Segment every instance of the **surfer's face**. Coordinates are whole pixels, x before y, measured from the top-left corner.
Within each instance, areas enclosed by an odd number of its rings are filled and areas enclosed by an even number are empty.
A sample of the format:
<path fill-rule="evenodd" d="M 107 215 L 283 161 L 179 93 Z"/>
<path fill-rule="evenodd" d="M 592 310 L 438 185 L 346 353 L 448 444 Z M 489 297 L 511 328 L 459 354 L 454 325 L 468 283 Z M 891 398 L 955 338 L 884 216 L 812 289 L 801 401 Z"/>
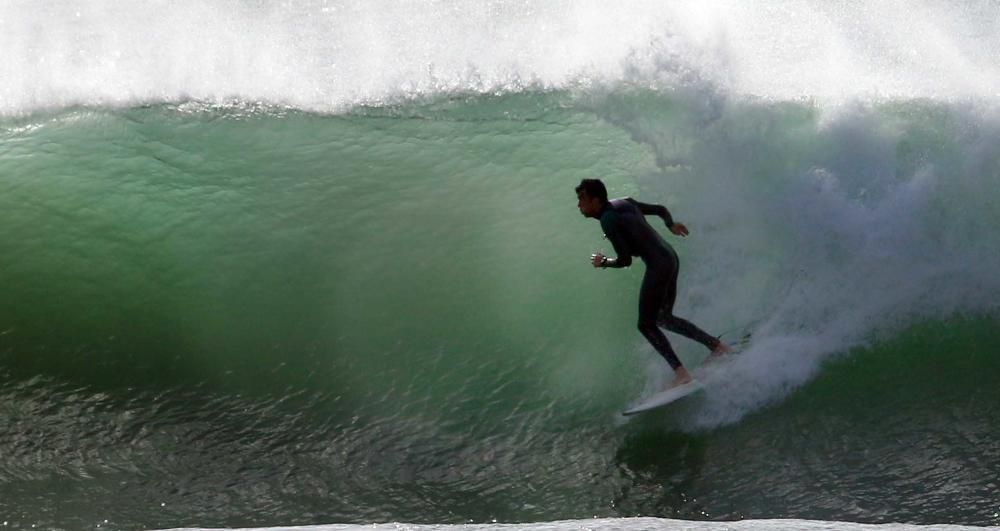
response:
<path fill-rule="evenodd" d="M 578 198 L 578 207 L 582 215 L 586 217 L 597 217 L 602 207 L 600 199 L 591 197 L 584 191 L 577 192 Z"/>

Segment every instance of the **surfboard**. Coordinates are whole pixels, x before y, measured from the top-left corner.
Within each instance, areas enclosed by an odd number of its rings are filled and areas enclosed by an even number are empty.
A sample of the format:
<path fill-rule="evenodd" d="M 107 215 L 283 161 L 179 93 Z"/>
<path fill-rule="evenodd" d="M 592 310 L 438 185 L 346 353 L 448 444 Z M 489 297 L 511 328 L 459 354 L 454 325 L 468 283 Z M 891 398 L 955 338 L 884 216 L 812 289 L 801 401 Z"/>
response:
<path fill-rule="evenodd" d="M 623 415 L 628 416 L 658 408 L 667 405 L 704 389 L 704 385 L 699 381 L 694 379 L 689 383 L 671 388 L 653 395 L 639 404 L 623 411 Z"/>
<path fill-rule="evenodd" d="M 656 409 L 670 404 L 705 389 L 705 384 L 697 379 L 693 379 L 690 383 L 672 388 L 655 394 L 622 412 L 623 415 L 628 416 Z M 721 370 L 751 344 L 753 338 L 751 328 L 756 322 L 745 327 L 731 331 L 726 335 L 736 335 L 732 332 L 739 332 L 736 340 L 730 340 L 729 345 L 732 350 L 721 356 L 708 356 L 697 369 L 694 369 L 693 374 L 711 378 L 711 373 Z"/>

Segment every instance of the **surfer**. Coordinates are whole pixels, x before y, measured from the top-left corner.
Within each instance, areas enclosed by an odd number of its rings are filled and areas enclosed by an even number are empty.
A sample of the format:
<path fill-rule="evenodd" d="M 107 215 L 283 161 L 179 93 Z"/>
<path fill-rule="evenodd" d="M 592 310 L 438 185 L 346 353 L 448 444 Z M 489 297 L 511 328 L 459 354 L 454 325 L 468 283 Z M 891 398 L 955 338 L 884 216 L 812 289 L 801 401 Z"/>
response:
<path fill-rule="evenodd" d="M 717 356 L 730 351 L 726 344 L 684 319 L 673 315 L 679 262 L 675 251 L 645 219 L 645 215 L 655 215 L 664 220 L 668 229 L 677 236 L 685 237 L 690 233 L 684 224 L 675 222 L 665 206 L 642 203 L 631 198 L 608 200 L 606 186 L 598 179 L 583 179 L 576 189 L 579 210 L 586 217 L 598 219 L 607 238 L 612 242 L 617 258 L 610 258 L 600 253 L 591 254 L 591 263 L 596 268 L 623 268 L 631 265 L 633 255 L 640 257 L 647 266 L 639 294 L 639 330 L 676 373 L 672 386 L 684 385 L 693 379 L 675 354 L 667 338 L 657 325 L 701 343 Z"/>

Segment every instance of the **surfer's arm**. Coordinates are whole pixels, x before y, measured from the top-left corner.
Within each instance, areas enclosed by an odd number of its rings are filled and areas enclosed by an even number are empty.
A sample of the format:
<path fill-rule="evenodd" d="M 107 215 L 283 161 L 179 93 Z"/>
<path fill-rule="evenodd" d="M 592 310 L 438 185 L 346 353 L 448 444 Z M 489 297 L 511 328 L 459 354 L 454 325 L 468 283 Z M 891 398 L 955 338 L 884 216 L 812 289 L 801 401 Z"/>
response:
<path fill-rule="evenodd" d="M 622 268 L 630 266 L 632 261 L 631 254 L 624 242 L 622 237 L 616 220 L 602 218 L 601 224 L 606 236 L 613 246 L 617 257 L 611 258 L 598 253 L 592 256 L 593 266 L 603 268 Z"/>
<path fill-rule="evenodd" d="M 638 208 L 643 215 L 654 215 L 659 217 L 664 220 L 668 228 L 675 224 L 669 211 L 665 206 L 656 204 L 649 204 L 643 203 L 629 197 L 627 200 L 628 201 Z"/>
<path fill-rule="evenodd" d="M 689 232 L 685 225 L 674 221 L 670 212 L 665 206 L 661 205 L 643 203 L 631 198 L 626 199 L 637 207 L 643 215 L 654 215 L 659 217 L 663 220 L 670 231 L 674 234 L 680 236 L 687 236 Z"/>

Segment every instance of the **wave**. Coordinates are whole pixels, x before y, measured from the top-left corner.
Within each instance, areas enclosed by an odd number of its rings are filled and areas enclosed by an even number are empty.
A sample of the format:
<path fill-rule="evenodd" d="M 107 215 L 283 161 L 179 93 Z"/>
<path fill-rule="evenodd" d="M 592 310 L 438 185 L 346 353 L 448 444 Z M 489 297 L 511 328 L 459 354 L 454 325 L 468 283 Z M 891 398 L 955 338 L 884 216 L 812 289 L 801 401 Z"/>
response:
<path fill-rule="evenodd" d="M 829 520 L 996 523 L 991 496 L 954 498 L 953 492 L 993 492 L 996 325 L 1000 163 L 1000 122 L 994 102 L 929 99 L 860 100 L 844 105 L 739 96 L 694 76 L 671 91 L 638 83 L 489 94 L 451 92 L 327 114 L 260 103 L 191 102 L 53 109 L 0 120 L 0 238 L 5 264 L 0 270 L 0 391 L 10 435 L 0 439 L 0 454 L 13 456 L 0 472 L 11 483 L 79 481 L 69 518 L 46 511 L 65 498 L 61 488 L 26 488 L 0 500 L 24 512 L 44 512 L 49 527 L 77 527 L 106 519 L 144 526 L 340 522 L 549 521 L 560 517 L 650 515 L 690 518 L 805 517 Z M 714 333 L 751 330 L 754 340 L 719 375 L 703 398 L 624 424 L 617 413 L 667 371 L 635 330 L 635 296 L 642 268 L 604 273 L 587 267 L 586 256 L 606 245 L 593 221 L 579 218 L 572 188 L 589 175 L 603 178 L 613 193 L 665 203 L 693 234 L 675 243 L 683 263 L 677 311 Z M 692 366 L 706 354 L 699 346 L 677 338 L 677 353 Z"/>
<path fill-rule="evenodd" d="M 4 161 L 12 176 L 7 223 L 24 231 L 8 244 L 19 264 L 8 272 L 6 301 L 31 301 L 8 309 L 8 342 L 22 334 L 31 349 L 72 337 L 64 347 L 90 353 L 69 358 L 42 356 L 22 357 L 23 363 L 86 367 L 93 355 L 120 366 L 112 352 L 144 350 L 141 367 L 173 367 L 182 380 L 191 368 L 281 367 L 289 350 L 295 352 L 295 381 L 314 370 L 317 355 L 349 360 L 362 351 L 400 367 L 398 376 L 407 380 L 420 362 L 389 362 L 402 339 L 407 360 L 448 358 L 443 364 L 469 369 L 454 377 L 461 386 L 489 356 L 453 360 L 462 351 L 524 349 L 501 374 L 538 357 L 548 360 L 540 376 L 579 393 L 573 380 L 613 371 L 625 377 L 608 351 L 645 348 L 630 324 L 637 271 L 615 276 L 602 289 L 611 305 L 573 313 L 556 310 L 595 303 L 561 279 L 581 276 L 569 256 L 592 249 L 595 230 L 570 211 L 549 215 L 584 174 L 604 176 L 614 194 L 647 197 L 667 204 L 696 231 L 694 237 L 675 242 L 683 257 L 679 310 L 718 335 L 735 329 L 753 331 L 754 342 L 721 376 L 720 389 L 702 406 L 699 427 L 724 425 L 778 401 L 815 376 L 825 361 L 880 343 L 919 323 L 995 313 L 999 282 L 991 267 L 1000 257 L 995 233 L 1000 124 L 989 107 L 922 102 L 859 106 L 833 112 L 805 103 L 734 102 L 725 97 L 638 90 L 496 96 L 357 111 L 340 117 L 233 110 L 187 105 L 113 112 L 80 112 L 7 131 L 14 139 Z M 45 317 L 61 305 L 62 332 L 45 340 Z M 697 364 L 704 353 L 678 339 L 681 358 Z M 48 155 L 19 157 L 33 146 L 63 146 Z M 622 392 L 623 379 L 598 387 L 614 395 Z M 73 178 L 34 180 L 29 176 L 69 173 Z M 622 318 L 593 329 L 605 312 Z M 95 143 L 94 131 L 122 131 Z M 527 257 L 504 267 L 503 253 Z M 397 229 L 394 218 L 420 220 Z M 592 329 L 579 344 L 581 322 Z M 367 264 L 363 275 L 346 264 Z M 504 322 L 512 336 L 492 328 Z M 202 361 L 182 361 L 202 351 Z M 541 382 L 534 393 L 552 392 Z M 459 322 L 463 333 L 446 332 Z"/>

